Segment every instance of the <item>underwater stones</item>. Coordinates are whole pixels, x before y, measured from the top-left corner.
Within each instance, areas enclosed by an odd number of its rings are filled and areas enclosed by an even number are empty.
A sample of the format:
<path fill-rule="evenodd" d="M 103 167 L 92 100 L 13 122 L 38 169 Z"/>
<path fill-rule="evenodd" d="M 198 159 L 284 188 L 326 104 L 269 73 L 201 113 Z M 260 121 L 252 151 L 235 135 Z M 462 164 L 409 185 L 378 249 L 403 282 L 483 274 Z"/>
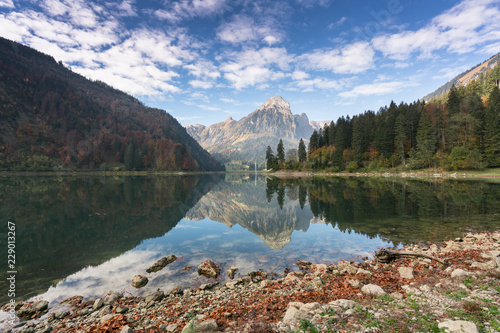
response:
<path fill-rule="evenodd" d="M 149 281 L 147 277 L 140 275 L 135 275 L 132 279 L 132 286 L 136 288 L 141 288 L 145 286 Z"/>
<path fill-rule="evenodd" d="M 147 273 L 150 273 L 159 271 L 165 267 L 169 264 L 177 260 L 177 258 L 175 255 L 171 254 L 170 256 L 164 257 L 160 259 L 147 269 L 146 270 Z"/>
<path fill-rule="evenodd" d="M 221 271 L 221 268 L 214 262 L 210 260 L 206 260 L 198 266 L 198 274 L 204 276 L 208 278 L 216 278 L 220 275 Z"/>

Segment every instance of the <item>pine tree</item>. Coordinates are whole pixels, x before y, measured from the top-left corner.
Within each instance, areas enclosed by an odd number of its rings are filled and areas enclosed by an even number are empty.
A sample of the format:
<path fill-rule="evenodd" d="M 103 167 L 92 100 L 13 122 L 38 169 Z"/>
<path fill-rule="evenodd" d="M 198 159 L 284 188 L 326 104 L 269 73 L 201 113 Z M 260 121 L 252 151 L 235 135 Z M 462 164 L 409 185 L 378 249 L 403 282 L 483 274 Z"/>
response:
<path fill-rule="evenodd" d="M 406 137 L 406 119 L 403 113 L 400 113 L 396 121 L 395 128 L 395 135 L 394 144 L 397 156 L 403 165 L 406 165 L 406 159 L 405 157 L 406 153 L 405 149 Z"/>
<path fill-rule="evenodd" d="M 279 169 L 281 169 L 284 167 L 285 161 L 285 152 L 283 142 L 281 138 L 277 146 L 277 160 Z"/>
<path fill-rule="evenodd" d="M 433 157 L 436 149 L 437 137 L 429 113 L 423 108 L 418 127 L 417 136 L 417 146 L 416 150 L 413 155 L 413 157 L 417 163 L 426 166 L 430 167 L 432 163 Z"/>
<path fill-rule="evenodd" d="M 275 161 L 276 159 L 270 146 L 267 146 L 266 155 L 266 168 L 269 170 L 274 169 L 276 164 Z"/>
<path fill-rule="evenodd" d="M 313 152 L 318 149 L 319 140 L 319 136 L 318 131 L 314 130 L 310 138 L 310 140 L 308 148 L 308 156 L 310 157 Z"/>
<path fill-rule="evenodd" d="M 450 115 L 451 116 L 455 114 L 460 112 L 460 106 L 461 102 L 458 90 L 457 89 L 454 84 L 453 84 L 449 91 L 447 100 L 446 104 L 449 116 Z"/>
<path fill-rule="evenodd" d="M 299 142 L 298 151 L 298 157 L 299 163 L 303 163 L 305 162 L 307 158 L 307 154 L 305 144 L 301 137 Z"/>

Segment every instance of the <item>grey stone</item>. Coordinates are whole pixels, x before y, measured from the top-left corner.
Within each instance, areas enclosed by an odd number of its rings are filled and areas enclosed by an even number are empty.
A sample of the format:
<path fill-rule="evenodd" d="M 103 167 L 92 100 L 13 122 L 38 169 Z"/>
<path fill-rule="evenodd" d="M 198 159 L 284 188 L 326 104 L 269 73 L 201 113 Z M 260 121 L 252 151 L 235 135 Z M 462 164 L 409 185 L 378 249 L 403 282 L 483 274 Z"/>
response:
<path fill-rule="evenodd" d="M 195 319 L 194 319 L 189 322 L 188 322 L 184 328 L 183 327 L 182 333 L 201 333 L 205 332 L 208 333 L 215 332 L 219 332 L 218 327 L 215 319 L 211 319 L 204 321 L 200 322 L 199 320 Z"/>
<path fill-rule="evenodd" d="M 135 275 L 132 280 L 132 286 L 136 288 L 140 288 L 145 286 L 148 282 L 149 281 L 148 278 L 141 275 Z"/>
<path fill-rule="evenodd" d="M 178 329 L 179 325 L 175 324 L 170 324 L 166 327 L 166 331 L 169 332 L 174 332 Z"/>
<path fill-rule="evenodd" d="M 198 266 L 198 274 L 201 275 L 205 276 L 209 278 L 216 278 L 220 275 L 221 271 L 220 267 L 214 262 L 210 260 L 206 260 Z"/>
<path fill-rule="evenodd" d="M 54 313 L 54 317 L 57 319 L 62 319 L 67 316 L 68 312 L 65 310 L 59 310 Z"/>
<path fill-rule="evenodd" d="M 316 310 L 322 306 L 317 302 L 312 302 L 314 303 L 307 303 L 301 306 L 299 310 L 305 312 L 313 311 Z"/>
<path fill-rule="evenodd" d="M 174 255 L 172 254 L 167 257 L 164 257 L 160 259 L 147 269 L 146 270 L 147 273 L 150 273 L 159 271 L 165 267 L 169 264 L 177 260 L 177 257 Z"/>
<path fill-rule="evenodd" d="M 155 292 L 150 294 L 145 297 L 145 302 L 148 303 L 154 301 L 154 302 L 162 300 L 165 296 L 164 292 L 160 290 L 158 290 Z"/>
<path fill-rule="evenodd" d="M 439 324 L 438 325 L 439 328 L 445 328 L 446 332 L 453 333 L 477 333 L 479 332 L 475 324 L 471 322 L 458 320 L 459 321 L 446 321 Z"/>
<path fill-rule="evenodd" d="M 49 303 L 46 301 L 41 300 L 31 303 L 26 303 L 19 309 L 18 314 L 19 317 L 24 317 L 31 316 L 38 313 L 39 314 L 47 309 Z"/>
<path fill-rule="evenodd" d="M 414 279 L 413 270 L 413 268 L 409 267 L 399 267 L 398 269 L 399 275 L 400 273 L 401 278 L 408 279 Z"/>
<path fill-rule="evenodd" d="M 386 294 L 386 293 L 380 286 L 372 284 L 370 284 L 363 286 L 361 289 L 362 292 L 366 294 L 371 295 L 377 296 Z"/>
<path fill-rule="evenodd" d="M 121 296 L 119 293 L 111 291 L 104 297 L 103 301 L 105 305 L 111 305 L 115 303 Z"/>
<path fill-rule="evenodd" d="M 104 302 L 102 298 L 98 298 L 100 299 L 95 300 L 93 305 L 92 308 L 94 310 L 96 310 L 103 306 Z"/>
<path fill-rule="evenodd" d="M 283 322 L 288 322 L 297 320 L 304 319 L 307 317 L 307 314 L 304 312 L 293 306 L 290 306 L 287 310 L 284 317 L 283 318 Z"/>
<path fill-rule="evenodd" d="M 119 306 L 121 307 L 117 307 L 115 311 L 117 312 L 115 313 L 121 314 L 126 313 L 128 311 L 128 307 L 124 306 Z"/>
<path fill-rule="evenodd" d="M 464 269 L 456 269 L 451 273 L 451 277 L 454 278 L 463 278 L 468 276 L 472 274 L 471 273 L 463 270 Z"/>
<path fill-rule="evenodd" d="M 134 332 L 132 328 L 131 328 L 127 325 L 125 326 L 124 326 L 120 332 L 121 333 L 132 333 Z"/>

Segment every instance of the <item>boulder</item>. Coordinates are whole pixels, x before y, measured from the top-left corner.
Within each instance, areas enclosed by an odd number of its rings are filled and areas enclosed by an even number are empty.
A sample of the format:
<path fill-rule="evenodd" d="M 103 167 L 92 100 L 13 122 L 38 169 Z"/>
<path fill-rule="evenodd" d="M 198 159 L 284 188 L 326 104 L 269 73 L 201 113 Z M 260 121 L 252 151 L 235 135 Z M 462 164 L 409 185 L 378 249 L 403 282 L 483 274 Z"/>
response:
<path fill-rule="evenodd" d="M 446 332 L 453 333 L 477 333 L 479 332 L 475 324 L 471 322 L 458 320 L 459 321 L 446 321 L 438 324 L 439 329 L 440 328 L 445 328 Z"/>
<path fill-rule="evenodd" d="M 149 281 L 148 278 L 141 275 L 135 275 L 132 280 L 132 286 L 136 288 L 140 288 L 145 286 L 148 282 Z"/>
<path fill-rule="evenodd" d="M 145 302 L 147 303 L 154 302 L 162 300 L 165 296 L 164 292 L 160 290 L 158 290 L 155 292 L 150 294 L 145 297 Z"/>
<path fill-rule="evenodd" d="M 19 309 L 18 314 L 19 317 L 30 317 L 36 314 L 40 315 L 46 310 L 47 310 L 49 302 L 41 300 L 31 303 L 26 303 Z"/>
<path fill-rule="evenodd" d="M 204 276 L 208 278 L 216 278 L 220 275 L 221 271 L 221 268 L 214 262 L 210 260 L 207 260 L 198 266 L 198 274 Z"/>
<path fill-rule="evenodd" d="M 290 306 L 286 312 L 284 317 L 283 318 L 282 322 L 298 321 L 307 317 L 307 313 L 304 312 L 293 306 Z"/>
<path fill-rule="evenodd" d="M 362 292 L 366 294 L 371 295 L 378 296 L 386 294 L 386 293 L 380 286 L 372 284 L 367 284 L 369 285 L 364 285 L 361 289 Z"/>
<path fill-rule="evenodd" d="M 404 279 L 414 279 L 413 270 L 413 268 L 411 267 L 399 267 L 398 270 L 400 277 Z"/>
<path fill-rule="evenodd" d="M 183 328 L 182 333 L 199 333 L 204 332 L 208 333 L 213 332 L 219 332 L 217 324 L 215 319 L 211 319 L 200 322 L 200 321 L 196 319 L 192 319 L 191 321 L 187 323 L 185 327 Z"/>
<path fill-rule="evenodd" d="M 463 270 L 461 269 L 454 269 L 451 274 L 451 278 L 464 278 L 470 275 L 471 275 L 471 273 Z"/>
<path fill-rule="evenodd" d="M 174 255 L 172 254 L 167 257 L 164 257 L 160 259 L 147 269 L 146 270 L 147 273 L 157 272 L 165 267 L 169 264 L 177 260 L 177 257 Z"/>
<path fill-rule="evenodd" d="M 93 310 L 96 310 L 102 307 L 104 303 L 103 299 L 102 298 L 98 298 L 100 299 L 95 300 L 92 307 Z"/>
<path fill-rule="evenodd" d="M 111 291 L 104 297 L 103 301 L 104 305 L 111 305 L 115 303 L 120 297 L 121 299 L 121 294 L 118 293 L 113 291 Z"/>
<path fill-rule="evenodd" d="M 120 332 L 121 333 L 132 333 L 134 332 L 132 328 L 131 328 L 127 325 L 125 325 Z"/>

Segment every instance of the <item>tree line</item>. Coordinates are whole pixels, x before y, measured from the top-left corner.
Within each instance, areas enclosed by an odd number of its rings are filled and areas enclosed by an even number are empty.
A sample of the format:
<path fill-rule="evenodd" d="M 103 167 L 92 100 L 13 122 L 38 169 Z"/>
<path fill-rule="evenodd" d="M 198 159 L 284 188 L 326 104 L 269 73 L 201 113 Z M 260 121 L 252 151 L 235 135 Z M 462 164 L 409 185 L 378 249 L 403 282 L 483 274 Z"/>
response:
<path fill-rule="evenodd" d="M 304 169 L 337 171 L 375 170 L 404 167 L 409 169 L 440 168 L 446 170 L 469 170 L 500 166 L 500 64 L 464 86 L 452 86 L 445 96 L 442 95 L 426 103 L 420 100 L 410 104 L 402 103 L 397 105 L 392 100 L 389 106 L 381 108 L 378 112 L 368 111 L 352 117 L 341 117 L 320 129 L 313 131 L 306 151 L 304 142 L 301 138 L 298 148 L 284 153 L 281 140 L 277 148 L 276 157 L 269 146 L 266 154 L 267 168 L 272 170 L 287 169 Z"/>

